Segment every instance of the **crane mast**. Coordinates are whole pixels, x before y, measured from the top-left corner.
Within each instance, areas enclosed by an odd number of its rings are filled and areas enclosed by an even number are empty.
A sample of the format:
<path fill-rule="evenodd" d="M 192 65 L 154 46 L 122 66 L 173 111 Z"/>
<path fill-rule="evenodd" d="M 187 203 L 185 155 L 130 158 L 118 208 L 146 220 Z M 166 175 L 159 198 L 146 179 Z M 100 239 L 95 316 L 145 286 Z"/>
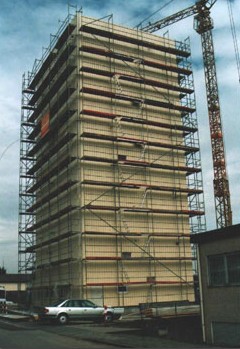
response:
<path fill-rule="evenodd" d="M 194 15 L 194 28 L 201 37 L 205 78 L 208 110 L 210 132 L 214 175 L 213 183 L 215 203 L 216 219 L 217 228 L 222 228 L 232 225 L 232 216 L 229 185 L 226 167 L 222 126 L 217 78 L 212 32 L 213 26 L 213 22 L 210 15 L 210 8 L 215 4 L 217 0 L 200 0 L 194 5 L 175 14 L 165 18 L 152 24 L 151 23 L 141 29 L 144 31 L 149 32 L 153 32 L 192 15 Z"/>

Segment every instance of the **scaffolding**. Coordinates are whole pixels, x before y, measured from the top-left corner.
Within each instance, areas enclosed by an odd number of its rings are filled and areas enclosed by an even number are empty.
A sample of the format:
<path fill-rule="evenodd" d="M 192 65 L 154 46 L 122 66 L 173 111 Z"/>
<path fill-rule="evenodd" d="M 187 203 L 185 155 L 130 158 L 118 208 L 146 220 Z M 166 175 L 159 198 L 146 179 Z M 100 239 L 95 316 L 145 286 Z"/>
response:
<path fill-rule="evenodd" d="M 51 37 L 50 46 L 40 61 L 36 61 L 31 73 L 23 76 L 23 95 L 21 128 L 19 238 L 19 273 L 33 272 L 34 277 L 32 286 L 33 302 L 42 303 L 61 297 L 85 297 L 102 304 L 129 306 L 149 301 L 194 300 L 193 274 L 194 256 L 190 243 L 190 234 L 205 231 L 205 222 L 198 131 L 191 64 L 189 39 L 182 43 L 115 25 L 111 15 L 99 20 L 85 17 L 77 10 L 74 15 L 69 14 L 56 35 Z"/>

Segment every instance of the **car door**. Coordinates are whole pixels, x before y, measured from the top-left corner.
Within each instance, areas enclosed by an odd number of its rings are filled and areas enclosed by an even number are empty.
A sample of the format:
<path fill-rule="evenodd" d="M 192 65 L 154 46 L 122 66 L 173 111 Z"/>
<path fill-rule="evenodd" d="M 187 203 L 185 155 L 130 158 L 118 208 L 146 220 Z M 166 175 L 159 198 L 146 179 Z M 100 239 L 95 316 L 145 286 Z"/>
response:
<path fill-rule="evenodd" d="M 72 318 L 76 317 L 74 304 L 74 300 L 69 300 L 67 301 L 61 306 L 62 310 L 63 311 L 67 314 L 70 319 L 74 319 Z"/>
<path fill-rule="evenodd" d="M 103 312 L 104 308 L 96 305 L 91 302 L 87 300 L 82 300 L 82 306 L 84 310 L 84 314 L 86 315 L 86 319 L 91 320 L 92 320 L 103 317 L 104 316 Z"/>
<path fill-rule="evenodd" d="M 81 300 L 71 300 L 71 317 L 74 319 L 85 319 L 87 316 L 87 311 L 83 305 Z"/>
<path fill-rule="evenodd" d="M 84 320 L 88 319 L 88 315 L 87 308 L 86 309 L 82 301 L 83 300 L 74 300 L 74 315 L 76 319 Z"/>

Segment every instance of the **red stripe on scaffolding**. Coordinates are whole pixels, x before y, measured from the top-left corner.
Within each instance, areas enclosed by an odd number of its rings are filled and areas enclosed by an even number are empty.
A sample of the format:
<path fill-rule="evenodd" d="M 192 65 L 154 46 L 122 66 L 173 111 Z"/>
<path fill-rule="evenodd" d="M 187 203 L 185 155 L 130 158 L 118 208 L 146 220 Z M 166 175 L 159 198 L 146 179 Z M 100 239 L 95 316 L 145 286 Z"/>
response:
<path fill-rule="evenodd" d="M 83 180 L 81 184 L 92 185 L 106 186 L 121 187 L 125 188 L 134 189 L 145 188 L 145 190 L 156 190 L 160 191 L 173 192 L 175 193 L 180 192 L 187 193 L 188 195 L 199 194 L 203 193 L 202 189 L 181 188 L 177 188 L 164 186 L 151 185 L 147 185 L 144 183 L 131 183 L 127 182 L 115 183 L 102 181 L 92 180 Z"/>
<path fill-rule="evenodd" d="M 131 257 L 127 258 L 115 256 L 86 256 L 86 257 L 82 259 L 88 260 L 95 261 L 95 260 L 100 261 L 98 260 L 107 261 L 107 260 L 114 261 L 122 260 L 127 261 L 135 261 L 144 260 L 142 261 L 149 260 L 157 260 L 162 261 L 160 260 L 182 261 L 180 260 L 189 261 L 196 260 L 196 258 L 192 257 L 158 257 L 154 256 L 140 257 Z"/>
<path fill-rule="evenodd" d="M 110 136 L 101 134 L 86 132 L 81 133 L 81 137 L 89 138 L 94 139 L 100 139 L 110 141 L 114 141 L 138 144 L 142 144 L 157 147 L 167 148 L 181 150 L 186 152 L 187 154 L 190 153 L 199 151 L 199 147 L 187 146 L 179 144 L 174 145 L 174 144 L 158 142 L 142 140 L 140 139 L 125 137 Z"/>
<path fill-rule="evenodd" d="M 134 62 L 137 58 L 114 52 L 110 50 L 101 49 L 94 47 L 83 45 L 79 48 L 80 51 L 107 57 L 111 57 L 119 60 L 131 62 Z M 172 65 L 169 65 L 161 63 L 148 60 L 143 60 L 142 58 L 142 63 L 146 66 L 153 67 L 162 70 L 174 72 L 183 74 L 188 76 L 192 74 L 192 70 Z"/>
<path fill-rule="evenodd" d="M 194 210 L 179 210 L 159 209 L 153 209 L 147 208 L 147 209 L 139 207 L 117 207 L 101 205 L 93 205 L 89 204 L 82 207 L 82 209 L 97 210 L 115 211 L 119 211 L 121 210 L 125 212 L 153 213 L 166 214 L 177 214 L 188 215 L 191 217 L 198 215 L 204 215 L 205 213 L 204 211 Z"/>
<path fill-rule="evenodd" d="M 141 76 L 138 77 L 133 75 L 128 74 L 124 74 L 120 72 L 110 72 L 106 70 L 98 69 L 90 67 L 84 66 L 83 66 L 79 69 L 83 72 L 90 73 L 103 76 L 112 77 L 116 76 L 117 77 L 121 80 L 129 81 L 142 84 L 148 85 L 153 87 L 157 87 L 169 90 L 176 91 L 184 93 L 191 94 L 195 91 L 194 90 L 189 88 L 179 86 L 179 85 L 174 86 L 157 80 L 147 79 Z"/>
<path fill-rule="evenodd" d="M 146 234 L 144 233 L 138 233 L 116 232 L 109 232 L 89 231 L 85 231 L 81 233 L 84 235 L 101 235 L 112 236 L 116 237 L 117 236 L 121 237 L 122 236 L 135 236 L 139 237 L 144 236 L 145 238 Z M 188 238 L 192 236 L 192 234 L 186 234 L 168 233 L 158 233 L 157 232 L 147 235 L 150 237 L 171 237 L 184 238 Z"/>
<path fill-rule="evenodd" d="M 196 173 L 201 172 L 201 169 L 199 168 L 183 166 L 173 166 L 155 163 L 146 162 L 146 161 L 126 160 L 117 159 L 119 160 L 111 159 L 109 159 L 101 157 L 89 156 L 84 156 L 80 159 L 87 161 L 99 162 L 114 163 L 118 163 L 122 165 L 131 166 L 141 166 L 146 167 L 159 168 L 165 170 L 173 170 L 186 172 L 187 175 L 192 173 Z"/>
<path fill-rule="evenodd" d="M 128 101 L 141 103 L 144 102 L 144 104 L 156 106 L 163 108 L 171 109 L 176 110 L 183 112 L 191 113 L 195 112 L 195 110 L 197 109 L 186 106 L 173 104 L 174 103 L 165 102 L 157 100 L 147 99 L 142 100 L 137 97 L 130 96 L 126 94 L 119 94 L 111 92 L 104 90 L 94 89 L 96 88 L 83 87 L 80 91 L 80 92 L 88 94 L 96 95 L 105 97 L 113 99 L 116 99 Z"/>
<path fill-rule="evenodd" d="M 123 121 L 128 122 L 143 124 L 159 127 L 164 128 L 177 130 L 189 132 L 196 132 L 198 129 L 195 127 L 191 127 L 180 125 L 176 125 L 159 122 L 152 121 L 148 120 L 143 120 L 143 119 L 125 115 L 121 115 L 110 113 L 104 112 L 100 112 L 96 110 L 83 109 L 81 113 L 82 115 L 85 114 L 89 116 L 95 117 L 99 117 L 112 119 L 119 118 Z"/>
<path fill-rule="evenodd" d="M 120 260 L 123 258 L 119 257 L 107 257 L 109 256 L 103 257 L 98 256 L 94 257 L 90 257 L 91 256 L 83 258 L 86 260 Z"/>
<path fill-rule="evenodd" d="M 181 281 L 153 281 L 155 282 L 147 281 L 135 281 L 129 282 L 129 281 L 124 283 L 120 282 L 108 282 L 102 283 L 104 282 L 94 283 L 86 283 L 85 286 L 93 286 L 91 287 L 98 286 L 117 286 L 134 285 L 140 285 L 153 284 L 172 285 L 182 285 L 184 284 L 189 285 L 193 285 L 193 282 Z"/>
<path fill-rule="evenodd" d="M 102 112 L 94 110 L 90 110 L 84 109 L 82 110 L 82 114 L 85 114 L 89 116 L 97 116 L 107 118 L 113 119 L 117 117 L 118 115 L 112 113 Z"/>
<path fill-rule="evenodd" d="M 80 31 L 92 34 L 93 35 L 100 36 L 108 38 L 111 38 L 115 40 L 126 42 L 136 45 L 140 45 L 140 46 L 157 50 L 162 52 L 166 52 L 174 55 L 178 55 L 184 57 L 188 57 L 190 56 L 190 52 L 191 51 L 187 50 L 187 46 L 184 47 L 186 49 L 183 49 L 183 44 L 180 42 L 181 46 L 177 47 L 178 46 L 162 45 L 159 42 L 158 44 L 144 40 L 143 38 L 139 39 L 140 38 L 135 38 L 117 33 L 115 32 L 105 30 L 97 28 L 91 27 L 88 25 L 84 25 L 78 30 Z M 175 42 L 176 45 L 179 42 Z"/>

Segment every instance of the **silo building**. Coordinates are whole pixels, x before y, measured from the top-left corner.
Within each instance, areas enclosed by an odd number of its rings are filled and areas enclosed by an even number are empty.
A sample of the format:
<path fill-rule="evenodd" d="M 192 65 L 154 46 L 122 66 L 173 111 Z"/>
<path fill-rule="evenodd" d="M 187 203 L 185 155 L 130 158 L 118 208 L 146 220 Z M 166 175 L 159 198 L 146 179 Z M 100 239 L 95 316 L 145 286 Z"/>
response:
<path fill-rule="evenodd" d="M 23 75 L 21 127 L 19 230 L 19 273 L 32 273 L 31 291 L 33 304 L 46 304 L 59 298 L 87 298 L 99 304 L 110 304 L 114 306 L 132 306 L 146 302 L 163 302 L 187 300 L 194 300 L 193 270 L 195 257 L 190 242 L 190 235 L 205 230 L 202 180 L 197 121 L 189 41 L 179 42 L 170 39 L 114 24 L 111 16 L 101 19 L 88 18 L 77 12 L 68 16 L 50 42 L 41 59 L 35 61 L 33 69 Z"/>

